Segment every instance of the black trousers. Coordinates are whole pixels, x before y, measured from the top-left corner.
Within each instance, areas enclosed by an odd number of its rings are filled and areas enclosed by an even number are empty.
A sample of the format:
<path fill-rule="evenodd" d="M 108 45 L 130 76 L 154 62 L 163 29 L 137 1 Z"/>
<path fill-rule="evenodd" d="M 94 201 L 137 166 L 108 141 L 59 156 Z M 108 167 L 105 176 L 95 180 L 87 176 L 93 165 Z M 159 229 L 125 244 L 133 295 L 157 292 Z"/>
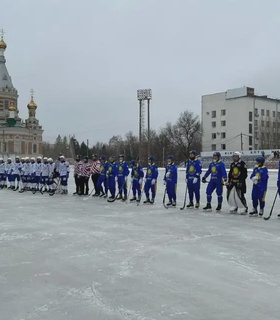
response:
<path fill-rule="evenodd" d="M 89 191 L 89 177 L 82 176 L 81 179 L 81 190 L 80 194 L 83 195 L 88 195 Z"/>
<path fill-rule="evenodd" d="M 98 173 L 94 173 L 96 174 L 92 174 L 92 181 L 94 185 L 95 193 L 95 194 L 99 195 L 100 193 L 100 191 L 98 185 L 98 181 L 100 174 Z"/>
<path fill-rule="evenodd" d="M 81 191 L 81 178 L 77 176 L 79 175 L 74 175 L 75 182 L 76 188 L 76 192 L 78 195 Z"/>

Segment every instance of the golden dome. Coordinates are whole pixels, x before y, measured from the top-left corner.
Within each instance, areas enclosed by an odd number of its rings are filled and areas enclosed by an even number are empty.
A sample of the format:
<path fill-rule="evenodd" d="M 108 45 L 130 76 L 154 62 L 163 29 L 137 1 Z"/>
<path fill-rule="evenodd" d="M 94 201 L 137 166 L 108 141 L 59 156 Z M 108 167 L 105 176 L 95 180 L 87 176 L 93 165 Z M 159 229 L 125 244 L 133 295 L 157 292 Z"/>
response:
<path fill-rule="evenodd" d="M 9 111 L 16 111 L 17 109 L 13 102 L 10 102 Z"/>
<path fill-rule="evenodd" d="M 7 44 L 4 42 L 3 38 L 1 38 L 0 43 L 0 49 L 6 49 L 7 48 Z"/>
<path fill-rule="evenodd" d="M 33 97 L 31 97 L 31 101 L 30 102 L 27 106 L 28 109 L 31 110 L 29 109 L 36 110 L 37 108 L 37 104 L 34 102 Z"/>

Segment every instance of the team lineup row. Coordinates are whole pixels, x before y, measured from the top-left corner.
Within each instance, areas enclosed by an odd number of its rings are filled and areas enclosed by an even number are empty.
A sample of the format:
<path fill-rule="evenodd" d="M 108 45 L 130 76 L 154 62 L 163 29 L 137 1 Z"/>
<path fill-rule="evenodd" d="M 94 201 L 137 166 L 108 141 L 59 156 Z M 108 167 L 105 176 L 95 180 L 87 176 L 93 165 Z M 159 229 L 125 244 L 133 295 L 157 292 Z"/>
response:
<path fill-rule="evenodd" d="M 152 205 L 155 201 L 158 176 L 158 168 L 152 155 L 148 159 L 147 169 L 145 175 L 142 167 L 136 160 L 132 160 L 129 166 L 125 159 L 124 155 L 119 155 L 117 163 L 114 157 L 109 157 L 108 162 L 105 156 L 93 155 L 91 164 L 86 156 L 82 161 L 79 155 L 76 159 L 74 174 L 76 189 L 75 195 L 89 195 L 89 179 L 92 178 L 95 192 L 93 196 L 108 198 L 109 202 L 119 199 L 126 201 L 128 194 L 127 182 L 130 174 L 132 195 L 130 201 L 140 202 L 144 192 L 146 197 L 143 203 Z M 221 160 L 221 155 L 218 151 L 213 154 L 213 160 L 202 178 L 202 167 L 195 150 L 192 150 L 186 163 L 186 194 L 189 198 L 189 204 L 183 203 L 188 208 L 200 208 L 200 183 L 208 183 L 206 190 L 207 198 L 207 203 L 203 210 L 211 212 L 212 193 L 216 190 L 218 205 L 216 211 L 221 211 L 223 200 L 223 186 L 227 186 L 227 199 L 231 213 L 247 214 L 248 208 L 245 196 L 246 190 L 247 168 L 239 152 L 235 152 L 232 157 L 229 173 L 227 174 L 224 164 Z M 6 163 L 0 158 L 0 188 L 6 187 L 23 192 L 29 190 L 35 191 L 45 188 L 51 195 L 58 189 L 64 194 L 68 194 L 69 163 L 65 160 L 64 156 L 60 156 L 55 162 L 50 158 L 42 157 L 21 159 L 17 156 L 14 163 L 9 158 Z M 268 171 L 264 164 L 266 159 L 259 156 L 256 160 L 256 165 L 250 177 L 253 183 L 252 196 L 253 209 L 249 214 L 262 216 L 265 205 L 265 198 L 268 180 Z M 168 156 L 164 175 L 165 193 L 170 201 L 163 205 L 176 207 L 177 167 L 174 162 L 173 156 Z M 116 195 L 116 184 L 119 190 Z M 278 172 L 278 191 L 279 189 L 279 176 Z M 209 175 L 209 181 L 206 180 Z"/>

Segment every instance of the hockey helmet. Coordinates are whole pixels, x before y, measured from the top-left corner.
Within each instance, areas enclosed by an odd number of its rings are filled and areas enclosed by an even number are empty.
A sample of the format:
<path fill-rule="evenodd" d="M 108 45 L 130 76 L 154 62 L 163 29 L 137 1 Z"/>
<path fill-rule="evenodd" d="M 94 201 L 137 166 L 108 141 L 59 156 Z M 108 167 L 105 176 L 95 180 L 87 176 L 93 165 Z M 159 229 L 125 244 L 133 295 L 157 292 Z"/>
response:
<path fill-rule="evenodd" d="M 18 156 L 16 156 L 15 159 L 20 159 L 20 157 Z"/>
<path fill-rule="evenodd" d="M 48 161 L 49 162 L 53 162 L 53 159 L 52 158 L 48 158 L 47 162 Z"/>
<path fill-rule="evenodd" d="M 241 157 L 241 153 L 239 151 L 235 151 L 232 155 L 233 156 Z"/>
<path fill-rule="evenodd" d="M 219 152 L 214 152 L 213 155 L 214 158 L 215 156 L 219 158 L 221 158 L 221 153 Z"/>
<path fill-rule="evenodd" d="M 44 161 L 48 161 L 48 158 L 46 157 L 43 158 Z"/>
<path fill-rule="evenodd" d="M 167 156 L 166 160 L 167 158 L 167 162 L 168 160 L 173 161 L 174 159 L 173 155 L 168 155 L 170 156 Z"/>
<path fill-rule="evenodd" d="M 131 160 L 130 164 L 133 168 L 136 164 L 136 160 Z"/>
<path fill-rule="evenodd" d="M 35 159 L 40 160 L 42 160 L 42 158 L 43 157 L 39 156 Z"/>
<path fill-rule="evenodd" d="M 115 161 L 115 157 L 114 156 L 110 156 L 109 159 L 110 163 L 111 162 Z"/>
<path fill-rule="evenodd" d="M 0 158 L 0 162 L 4 162 L 4 159 L 2 158 Z"/>
<path fill-rule="evenodd" d="M 98 158 L 98 155 L 97 154 L 93 154 L 92 157 L 93 158 Z"/>
<path fill-rule="evenodd" d="M 197 155 L 197 151 L 196 150 L 192 150 L 188 153 L 196 156 Z"/>
<path fill-rule="evenodd" d="M 147 159 L 151 162 L 154 162 L 155 161 L 155 157 L 153 156 L 151 156 Z"/>
<path fill-rule="evenodd" d="M 259 158 L 256 158 L 256 162 L 259 164 L 263 165 L 265 161 L 265 158 L 261 157 L 257 157 Z"/>
<path fill-rule="evenodd" d="M 101 155 L 99 159 L 104 161 L 105 159 L 106 161 L 106 156 L 105 155 Z"/>
<path fill-rule="evenodd" d="M 7 161 L 10 162 L 12 161 L 11 158 L 8 158 Z"/>

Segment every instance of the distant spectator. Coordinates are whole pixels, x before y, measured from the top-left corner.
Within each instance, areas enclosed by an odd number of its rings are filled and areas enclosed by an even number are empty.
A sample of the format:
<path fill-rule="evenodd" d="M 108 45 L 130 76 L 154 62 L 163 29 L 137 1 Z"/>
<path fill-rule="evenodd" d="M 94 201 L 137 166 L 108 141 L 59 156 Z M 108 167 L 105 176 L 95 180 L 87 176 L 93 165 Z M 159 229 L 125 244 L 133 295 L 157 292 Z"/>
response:
<path fill-rule="evenodd" d="M 274 151 L 274 157 L 276 160 L 277 156 L 277 151 Z"/>
<path fill-rule="evenodd" d="M 265 152 L 263 151 L 261 152 L 263 159 L 265 156 Z"/>

